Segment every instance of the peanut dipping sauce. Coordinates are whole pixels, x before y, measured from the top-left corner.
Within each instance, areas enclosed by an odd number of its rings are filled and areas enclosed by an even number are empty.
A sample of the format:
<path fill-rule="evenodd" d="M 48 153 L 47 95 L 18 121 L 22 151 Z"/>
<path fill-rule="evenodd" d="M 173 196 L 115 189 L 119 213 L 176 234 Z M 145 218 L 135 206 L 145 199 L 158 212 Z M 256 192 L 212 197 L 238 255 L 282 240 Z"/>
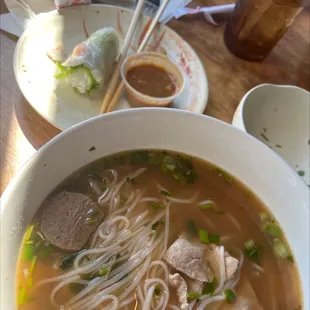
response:
<path fill-rule="evenodd" d="M 154 65 L 146 64 L 144 65 L 140 65 L 132 68 L 126 73 L 126 78 L 129 84 L 136 90 L 141 93 L 152 97 L 161 98 L 169 97 L 175 94 L 177 90 L 177 86 L 174 77 L 162 68 Z"/>

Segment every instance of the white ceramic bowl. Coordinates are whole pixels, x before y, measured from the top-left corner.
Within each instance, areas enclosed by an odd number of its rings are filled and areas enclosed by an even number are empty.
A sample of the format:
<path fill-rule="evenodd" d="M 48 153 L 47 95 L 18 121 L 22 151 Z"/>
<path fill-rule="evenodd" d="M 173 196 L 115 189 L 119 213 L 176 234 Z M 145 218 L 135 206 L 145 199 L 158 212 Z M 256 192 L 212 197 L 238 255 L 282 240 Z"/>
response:
<path fill-rule="evenodd" d="M 309 189 L 290 166 L 285 163 L 277 154 L 251 136 L 218 120 L 201 115 L 169 109 L 143 108 L 117 112 L 97 117 L 77 125 L 57 136 L 40 149 L 27 163 L 10 184 L 1 199 L 1 310 L 14 310 L 14 284 L 16 260 L 24 231 L 45 197 L 64 179 L 82 166 L 103 156 L 127 150 L 142 149 L 164 149 L 187 153 L 206 160 L 228 171 L 252 189 L 278 220 L 285 232 L 295 257 L 302 283 L 304 299 L 304 310 L 309 308 Z"/>
<path fill-rule="evenodd" d="M 290 164 L 292 168 L 299 172 L 307 184 L 310 184 L 310 93 L 303 89 L 293 86 L 284 86 L 268 84 L 262 84 L 250 90 L 242 99 L 235 113 L 233 120 L 234 125 L 247 132 L 267 145 L 271 148 Z"/>

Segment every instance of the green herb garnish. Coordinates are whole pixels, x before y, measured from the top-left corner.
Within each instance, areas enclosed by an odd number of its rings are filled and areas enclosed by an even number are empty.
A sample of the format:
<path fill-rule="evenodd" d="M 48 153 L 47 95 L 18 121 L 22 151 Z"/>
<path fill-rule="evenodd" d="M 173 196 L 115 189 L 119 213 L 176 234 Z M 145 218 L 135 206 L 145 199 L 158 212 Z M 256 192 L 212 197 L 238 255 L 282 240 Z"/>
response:
<path fill-rule="evenodd" d="M 268 143 L 269 140 L 267 136 L 263 133 L 259 134 L 261 135 L 263 139 L 265 139 Z"/>
<path fill-rule="evenodd" d="M 229 289 L 228 289 L 224 291 L 223 294 L 225 298 L 225 300 L 229 303 L 231 303 L 235 301 L 236 297 L 236 295 L 234 291 Z"/>
<path fill-rule="evenodd" d="M 130 163 L 133 164 L 147 164 L 149 161 L 149 152 L 147 151 L 135 151 L 137 152 L 132 152 L 130 155 Z"/>
<path fill-rule="evenodd" d="M 270 235 L 270 236 L 279 238 L 280 237 L 282 236 L 282 232 L 280 228 L 277 224 L 268 221 L 264 223 L 263 226 L 264 231 Z"/>
<path fill-rule="evenodd" d="M 29 241 L 32 235 L 34 229 L 34 225 L 33 224 L 29 226 L 26 231 L 25 236 L 25 242 Z"/>
<path fill-rule="evenodd" d="M 166 171 L 174 171 L 176 168 L 176 160 L 172 157 L 167 155 L 167 156 L 164 157 L 163 164 Z"/>
<path fill-rule="evenodd" d="M 26 244 L 24 245 L 23 254 L 23 259 L 28 261 L 32 261 L 32 260 L 35 255 L 35 247 L 33 243 L 31 244 Z"/>
<path fill-rule="evenodd" d="M 161 190 L 160 193 L 162 196 L 168 197 L 172 197 L 172 194 L 171 193 L 167 191 Z"/>
<path fill-rule="evenodd" d="M 102 276 L 106 275 L 108 273 L 109 269 L 108 267 L 104 267 L 106 268 L 102 268 L 99 272 L 99 275 Z"/>
<path fill-rule="evenodd" d="M 291 254 L 287 245 L 279 239 L 277 238 L 274 239 L 273 250 L 274 254 L 278 257 L 283 258 L 287 258 L 291 257 Z"/>
<path fill-rule="evenodd" d="M 213 234 L 209 234 L 208 239 L 209 237 L 209 241 L 210 243 L 219 244 L 220 242 L 220 236 Z"/>
<path fill-rule="evenodd" d="M 25 287 L 21 287 L 18 294 L 18 302 L 17 300 L 18 305 L 22 305 L 25 304 L 26 300 L 26 289 Z"/>
<path fill-rule="evenodd" d="M 274 145 L 278 148 L 282 148 L 282 145 L 278 144 Z"/>
<path fill-rule="evenodd" d="M 305 171 L 301 170 L 300 170 L 296 172 L 298 173 L 298 175 L 302 177 L 305 176 Z"/>
<path fill-rule="evenodd" d="M 214 209 L 216 205 L 215 204 L 213 201 L 210 201 L 210 202 L 203 204 L 199 206 L 201 210 L 207 210 Z"/>
<path fill-rule="evenodd" d="M 160 296 L 161 292 L 161 289 L 159 287 L 155 287 L 154 293 L 156 296 Z"/>
<path fill-rule="evenodd" d="M 212 295 L 214 293 L 217 283 L 217 281 L 215 277 L 214 277 L 212 281 L 205 284 L 202 291 L 202 295 Z"/>
<path fill-rule="evenodd" d="M 34 256 L 31 262 L 31 264 L 29 268 L 29 274 L 32 275 L 37 259 L 37 256 Z"/>
<path fill-rule="evenodd" d="M 196 292 L 190 292 L 188 293 L 187 294 L 187 298 L 190 299 L 196 299 L 200 297 L 202 295 L 200 293 Z"/>
<path fill-rule="evenodd" d="M 210 242 L 209 239 L 209 235 L 207 231 L 202 229 L 199 229 L 198 232 L 200 240 L 200 242 L 207 244 Z"/>
<path fill-rule="evenodd" d="M 250 239 L 249 240 L 245 242 L 244 246 L 245 246 L 243 251 L 245 255 L 249 257 L 254 260 L 257 260 L 259 258 L 260 252 L 261 247 L 254 242 L 254 240 Z"/>

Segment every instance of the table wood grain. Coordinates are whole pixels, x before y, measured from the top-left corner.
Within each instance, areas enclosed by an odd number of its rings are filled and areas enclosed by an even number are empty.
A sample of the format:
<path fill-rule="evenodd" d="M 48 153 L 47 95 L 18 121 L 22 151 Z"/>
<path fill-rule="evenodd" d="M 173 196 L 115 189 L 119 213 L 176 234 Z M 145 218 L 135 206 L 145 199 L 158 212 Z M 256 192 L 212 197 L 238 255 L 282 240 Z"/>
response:
<path fill-rule="evenodd" d="M 223 40 L 223 33 L 225 25 L 225 16 L 216 17 L 219 23 L 216 27 L 207 23 L 202 15 L 185 16 L 178 20 L 172 20 L 168 25 L 192 45 L 203 62 L 208 76 L 210 93 L 208 104 L 205 113 L 226 122 L 231 122 L 235 110 L 243 95 L 251 88 L 262 83 L 289 84 L 296 85 L 309 90 L 310 86 L 310 9 L 306 8 L 296 19 L 294 23 L 269 56 L 262 62 L 250 62 L 237 58 L 227 50 Z M 0 53 L 1 63 L 0 115 L 1 119 L 1 153 L 0 174 L 1 178 L 0 195 L 18 170 L 35 151 L 60 132 L 60 131 L 48 123 L 27 103 L 20 91 L 15 80 L 12 65 L 14 49 L 17 42 L 17 38 L 0 30 L 1 49 Z M 233 1 L 225 0 L 201 0 L 192 2 L 191 7 L 233 3 Z M 2 0 L 1 0 L 1 13 L 8 12 Z"/>

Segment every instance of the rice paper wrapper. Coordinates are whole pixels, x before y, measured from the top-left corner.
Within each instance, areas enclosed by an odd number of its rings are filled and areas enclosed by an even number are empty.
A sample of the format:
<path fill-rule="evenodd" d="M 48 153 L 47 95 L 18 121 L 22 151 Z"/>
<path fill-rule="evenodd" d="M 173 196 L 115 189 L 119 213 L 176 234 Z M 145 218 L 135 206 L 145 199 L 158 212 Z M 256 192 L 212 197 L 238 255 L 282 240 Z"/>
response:
<path fill-rule="evenodd" d="M 91 0 L 54 0 L 56 9 L 59 9 L 64 7 L 73 6 L 89 4 L 93 3 L 92 2 Z"/>
<path fill-rule="evenodd" d="M 114 67 L 119 54 L 119 48 L 120 46 L 118 33 L 112 27 L 108 27 L 96 31 L 86 40 L 75 46 L 72 53 L 64 63 L 60 64 L 58 63 L 59 72 L 55 77 L 63 80 L 81 93 L 84 94 L 96 89 L 101 89 L 102 87 L 110 76 Z"/>

